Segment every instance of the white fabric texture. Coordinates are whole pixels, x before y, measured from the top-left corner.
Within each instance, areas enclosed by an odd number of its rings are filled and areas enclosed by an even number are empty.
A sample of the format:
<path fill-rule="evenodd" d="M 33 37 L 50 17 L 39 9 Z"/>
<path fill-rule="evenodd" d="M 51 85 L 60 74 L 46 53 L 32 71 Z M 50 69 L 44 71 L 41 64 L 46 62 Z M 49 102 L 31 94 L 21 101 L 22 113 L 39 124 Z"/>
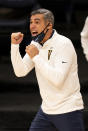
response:
<path fill-rule="evenodd" d="M 85 23 L 83 29 L 81 33 L 81 40 L 83 51 L 87 60 L 88 60 L 88 16 L 85 21 Z"/>

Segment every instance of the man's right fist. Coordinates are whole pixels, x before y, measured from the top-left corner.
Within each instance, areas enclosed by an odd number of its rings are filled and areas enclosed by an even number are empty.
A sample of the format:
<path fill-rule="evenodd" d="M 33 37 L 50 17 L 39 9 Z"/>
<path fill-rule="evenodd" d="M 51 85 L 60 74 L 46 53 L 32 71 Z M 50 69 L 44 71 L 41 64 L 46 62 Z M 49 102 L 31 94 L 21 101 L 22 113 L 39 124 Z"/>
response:
<path fill-rule="evenodd" d="M 23 38 L 24 35 L 20 32 L 16 32 L 18 33 L 12 33 L 11 36 L 11 43 L 14 44 L 20 44 L 22 42 Z"/>

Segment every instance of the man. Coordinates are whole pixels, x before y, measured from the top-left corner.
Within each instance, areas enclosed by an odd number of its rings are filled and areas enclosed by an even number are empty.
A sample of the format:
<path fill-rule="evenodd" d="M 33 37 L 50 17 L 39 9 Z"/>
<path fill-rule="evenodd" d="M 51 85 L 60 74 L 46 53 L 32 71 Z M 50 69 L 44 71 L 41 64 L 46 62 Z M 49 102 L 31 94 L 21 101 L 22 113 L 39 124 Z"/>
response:
<path fill-rule="evenodd" d="M 81 39 L 82 47 L 86 58 L 88 61 L 88 16 L 85 21 L 85 23 L 83 29 L 81 33 Z"/>
<path fill-rule="evenodd" d="M 23 34 L 19 32 L 17 33 L 12 33 L 11 38 L 11 59 L 15 74 L 19 77 L 22 77 L 26 75 L 34 68 L 35 68 L 35 70 L 39 86 L 40 92 L 42 99 L 42 103 L 38 112 L 30 127 L 29 131 L 84 131 L 82 115 L 83 106 L 83 102 L 82 97 L 80 93 L 80 88 L 78 76 L 77 61 L 77 56 L 71 41 L 67 38 L 59 34 L 53 29 L 54 23 L 54 17 L 52 12 L 46 9 L 39 9 L 32 12 L 30 18 L 30 31 L 32 36 L 32 40 L 30 44 L 25 49 L 26 53 L 24 57 L 22 58 L 19 51 L 19 45 L 23 39 Z"/>

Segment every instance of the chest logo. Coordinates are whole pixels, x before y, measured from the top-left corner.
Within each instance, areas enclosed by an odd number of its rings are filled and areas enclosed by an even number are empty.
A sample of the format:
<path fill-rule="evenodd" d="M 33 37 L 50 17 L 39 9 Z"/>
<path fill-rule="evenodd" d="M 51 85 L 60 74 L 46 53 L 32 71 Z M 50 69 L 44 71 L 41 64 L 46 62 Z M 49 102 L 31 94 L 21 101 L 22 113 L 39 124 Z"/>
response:
<path fill-rule="evenodd" d="M 49 61 L 52 51 L 52 49 L 49 49 L 48 52 L 48 59 Z"/>

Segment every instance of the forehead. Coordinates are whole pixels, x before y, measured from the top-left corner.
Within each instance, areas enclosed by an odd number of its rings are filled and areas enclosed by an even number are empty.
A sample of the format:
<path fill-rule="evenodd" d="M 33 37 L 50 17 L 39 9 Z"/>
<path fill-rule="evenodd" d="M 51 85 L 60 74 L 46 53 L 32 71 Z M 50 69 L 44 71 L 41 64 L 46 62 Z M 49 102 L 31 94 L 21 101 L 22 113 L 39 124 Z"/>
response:
<path fill-rule="evenodd" d="M 34 14 L 36 15 L 32 15 L 30 18 L 30 20 L 44 20 L 44 15 L 42 14 Z"/>

